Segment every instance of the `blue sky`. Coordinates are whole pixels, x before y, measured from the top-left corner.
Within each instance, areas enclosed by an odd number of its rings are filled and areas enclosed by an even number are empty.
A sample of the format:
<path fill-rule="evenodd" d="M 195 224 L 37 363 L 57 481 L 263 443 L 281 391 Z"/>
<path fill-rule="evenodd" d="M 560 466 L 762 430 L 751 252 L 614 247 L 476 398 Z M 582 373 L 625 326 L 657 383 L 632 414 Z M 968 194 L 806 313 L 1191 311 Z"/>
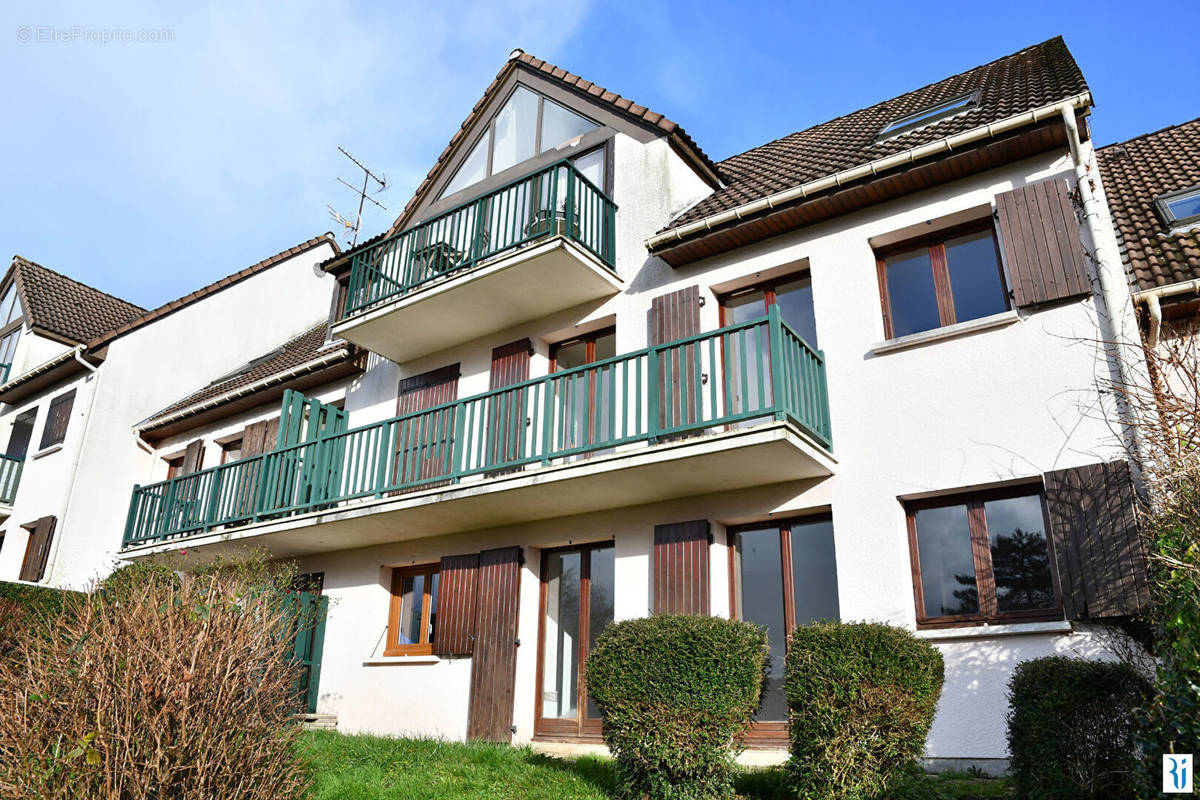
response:
<path fill-rule="evenodd" d="M 393 212 L 374 211 L 365 217 L 365 236 L 381 231 L 401 207 L 513 48 L 518 46 L 679 121 L 715 160 L 939 79 L 1061 33 L 1085 73 L 1097 102 L 1093 125 L 1098 142 L 1108 143 L 1200 116 L 1195 4 L 1016 2 L 976 4 L 729 2 L 547 2 L 543 0 L 334 4 L 303 0 L 285 3 L 171 4 L 172 9 L 128 0 L 101 3 L 8 3 L 0 12 L 0 67 L 6 77 L 5 120 L 0 130 L 0 251 L 15 252 L 144 306 L 156 306 L 332 227 L 326 204 L 353 211 L 353 195 L 334 180 L 355 173 L 336 148 L 341 145 L 392 180 L 381 199 Z M 111 31 L 170 31 L 165 42 L 94 41 Z"/>

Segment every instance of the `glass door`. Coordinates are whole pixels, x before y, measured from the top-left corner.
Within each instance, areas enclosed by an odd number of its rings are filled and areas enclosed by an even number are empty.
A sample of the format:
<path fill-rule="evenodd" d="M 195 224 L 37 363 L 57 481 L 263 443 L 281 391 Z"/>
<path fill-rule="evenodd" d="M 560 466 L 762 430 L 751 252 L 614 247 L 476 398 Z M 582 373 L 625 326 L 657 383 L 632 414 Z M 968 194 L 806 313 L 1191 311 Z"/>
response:
<path fill-rule="evenodd" d="M 613 621 L 615 566 L 615 549 L 611 542 L 544 551 L 542 559 L 541 599 L 535 735 L 549 737 L 599 737 L 601 730 L 600 715 L 594 703 L 588 699 L 583 677 L 587 657 L 602 631 Z"/>

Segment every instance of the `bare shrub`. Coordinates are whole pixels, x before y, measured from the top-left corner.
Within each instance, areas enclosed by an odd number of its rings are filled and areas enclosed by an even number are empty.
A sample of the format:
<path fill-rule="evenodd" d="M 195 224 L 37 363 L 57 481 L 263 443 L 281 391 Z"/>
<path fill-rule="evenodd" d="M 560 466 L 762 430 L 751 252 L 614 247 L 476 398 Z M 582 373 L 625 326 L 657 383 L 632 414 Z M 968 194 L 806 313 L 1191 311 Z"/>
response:
<path fill-rule="evenodd" d="M 303 797 L 308 783 L 293 751 L 300 727 L 294 722 L 296 671 L 290 659 L 290 634 L 295 621 L 286 578 L 260 565 L 209 568 L 197 574 L 175 573 L 168 569 L 138 569 L 115 580 L 112 587 L 70 599 L 54 635 L 22 637 L 0 667 L 0 793 L 4 797 L 210 800 L 216 798 L 288 800 Z"/>

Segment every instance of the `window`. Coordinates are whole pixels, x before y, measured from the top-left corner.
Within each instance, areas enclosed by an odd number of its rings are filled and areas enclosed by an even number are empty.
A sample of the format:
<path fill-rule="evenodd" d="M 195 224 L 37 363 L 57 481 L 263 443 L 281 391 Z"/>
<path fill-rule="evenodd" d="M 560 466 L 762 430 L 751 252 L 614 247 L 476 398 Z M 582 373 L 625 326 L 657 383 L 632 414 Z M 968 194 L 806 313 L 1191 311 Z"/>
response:
<path fill-rule="evenodd" d="M 441 194 L 445 197 L 597 128 L 597 124 L 522 86 L 518 85 L 471 150 Z M 591 180 L 593 176 L 580 164 L 579 169 Z"/>
<path fill-rule="evenodd" d="M 181 475 L 184 461 L 184 456 L 180 456 L 169 459 L 164 459 L 168 466 L 167 479 L 169 480 Z"/>
<path fill-rule="evenodd" d="M 823 620 L 838 620 L 840 616 L 832 520 L 827 515 L 748 525 L 730 528 L 732 606 L 735 617 L 767 628 L 771 660 L 761 707 L 755 717 L 755 722 L 782 723 L 787 720 L 787 706 L 784 691 L 784 660 L 787 637 L 796 626 Z"/>
<path fill-rule="evenodd" d="M 730 325 L 762 318 L 766 315 L 769 305 L 779 305 L 781 320 L 815 350 L 819 347 L 817 338 L 811 281 L 807 274 L 788 276 L 734 291 L 721 297 L 722 325 Z"/>
<path fill-rule="evenodd" d="M 1194 186 L 1182 190 L 1162 195 L 1155 200 L 1160 214 L 1168 226 L 1174 228 L 1195 225 L 1200 225 L 1200 186 Z"/>
<path fill-rule="evenodd" d="M 930 125 L 961 113 L 974 106 L 978 101 L 979 95 L 977 91 L 937 105 L 927 107 L 913 114 L 898 118 L 890 122 L 880 131 L 879 138 L 883 139 L 909 132 Z"/>
<path fill-rule="evenodd" d="M 60 444 L 64 441 L 72 410 L 76 391 L 72 390 L 56 397 L 51 401 L 41 439 L 40 450 Z"/>
<path fill-rule="evenodd" d="M 239 438 L 232 441 L 226 442 L 221 445 L 222 450 L 221 461 L 220 463 L 223 464 L 240 459 L 242 451 L 242 439 Z"/>
<path fill-rule="evenodd" d="M 11 368 L 22 329 L 23 311 L 15 283 L 9 285 L 0 301 L 0 383 L 6 382 L 10 376 Z"/>
<path fill-rule="evenodd" d="M 545 551 L 542 556 L 541 605 L 541 630 L 539 658 L 537 719 L 534 732 L 541 735 L 562 735 L 600 734 L 600 715 L 594 702 L 588 698 L 583 674 L 588 654 L 603 631 L 614 620 L 615 549 L 612 542 Z"/>
<path fill-rule="evenodd" d="M 15 418 L 5 455 L 15 459 L 23 459 L 27 454 L 37 414 L 36 407 L 22 412 Z"/>
<path fill-rule="evenodd" d="M 908 242 L 877 252 L 877 266 L 886 337 L 896 338 L 1007 311 L 1009 303 L 994 231 L 990 219 L 945 231 L 928 238 Z"/>
<path fill-rule="evenodd" d="M 615 421 L 612 414 L 614 370 L 599 368 L 594 370 L 581 370 L 552 382 L 552 391 L 556 394 L 561 412 L 561 418 L 553 434 L 556 438 L 552 449 L 559 451 L 596 444 L 616 438 Z M 615 328 L 606 328 L 576 338 L 554 344 L 551 348 L 551 372 L 568 370 L 616 357 Z"/>
<path fill-rule="evenodd" d="M 439 567 L 435 564 L 393 569 L 392 591 L 385 656 L 414 655 L 431 655 L 436 628 Z"/>
<path fill-rule="evenodd" d="M 1048 538 L 1048 525 L 1041 488 L 1022 487 L 931 499 L 906 504 L 918 626 L 939 627 L 986 622 L 1007 622 L 1062 618 L 1055 585 L 1053 557 Z"/>

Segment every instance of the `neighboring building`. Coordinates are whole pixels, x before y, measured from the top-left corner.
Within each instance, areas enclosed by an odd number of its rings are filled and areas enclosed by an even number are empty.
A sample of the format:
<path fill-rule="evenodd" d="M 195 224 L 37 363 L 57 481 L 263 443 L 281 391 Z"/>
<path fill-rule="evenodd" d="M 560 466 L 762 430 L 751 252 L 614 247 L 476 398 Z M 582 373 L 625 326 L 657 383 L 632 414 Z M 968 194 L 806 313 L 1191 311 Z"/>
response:
<path fill-rule="evenodd" d="M 241 307 L 196 304 L 149 324 L 127 323 L 87 348 L 104 362 L 96 406 L 121 410 L 83 440 L 80 477 L 54 579 L 75 584 L 97 572 L 115 548 L 134 561 L 181 549 L 201 558 L 249 545 L 295 560 L 331 602 L 323 634 L 310 640 L 312 702 L 343 729 L 588 747 L 601 740 L 582 674 L 588 651 L 608 622 L 657 612 L 734 616 L 768 626 L 773 658 L 768 692 L 749 741 L 773 758 L 786 746 L 781 665 L 786 631 L 817 619 L 878 620 L 914 629 L 946 656 L 946 685 L 926 751 L 933 764 L 1000 766 L 1005 758 L 1006 681 L 1018 661 L 1057 652 L 1107 659 L 1116 653 L 1106 621 L 1139 613 L 1149 601 L 1122 442 L 1113 441 L 1106 342 L 1133 329 L 1133 312 L 1087 129 L 1091 93 L 1062 39 L 1055 39 L 716 163 L 668 118 L 525 53 L 514 51 L 389 231 L 341 254 L 327 241 L 260 281 L 222 292 Z M 176 367 L 204 351 L 186 377 L 143 380 L 148 364 Z M 316 260 L 333 279 L 311 275 Z"/>
<path fill-rule="evenodd" d="M 19 287 L 20 304 L 1 334 L 20 335 L 8 380 L 0 386 L 0 426 L 9 428 L 8 454 L 24 459 L 0 546 L 0 579 L 20 579 L 80 587 L 110 571 L 116 563 L 132 485 L 156 478 L 158 455 L 134 426 L 185 391 L 199 389 L 327 317 L 332 281 L 316 279 L 312 268 L 339 251 L 328 233 L 284 251 L 159 308 L 148 312 L 18 257 L 2 285 Z M 15 324 L 23 309 L 23 325 Z"/>
<path fill-rule="evenodd" d="M 1134 301 L 1146 309 L 1146 340 L 1157 345 L 1163 322 L 1193 323 L 1200 305 L 1200 118 L 1099 149 L 1097 155 L 1123 256 L 1134 292 Z"/>

